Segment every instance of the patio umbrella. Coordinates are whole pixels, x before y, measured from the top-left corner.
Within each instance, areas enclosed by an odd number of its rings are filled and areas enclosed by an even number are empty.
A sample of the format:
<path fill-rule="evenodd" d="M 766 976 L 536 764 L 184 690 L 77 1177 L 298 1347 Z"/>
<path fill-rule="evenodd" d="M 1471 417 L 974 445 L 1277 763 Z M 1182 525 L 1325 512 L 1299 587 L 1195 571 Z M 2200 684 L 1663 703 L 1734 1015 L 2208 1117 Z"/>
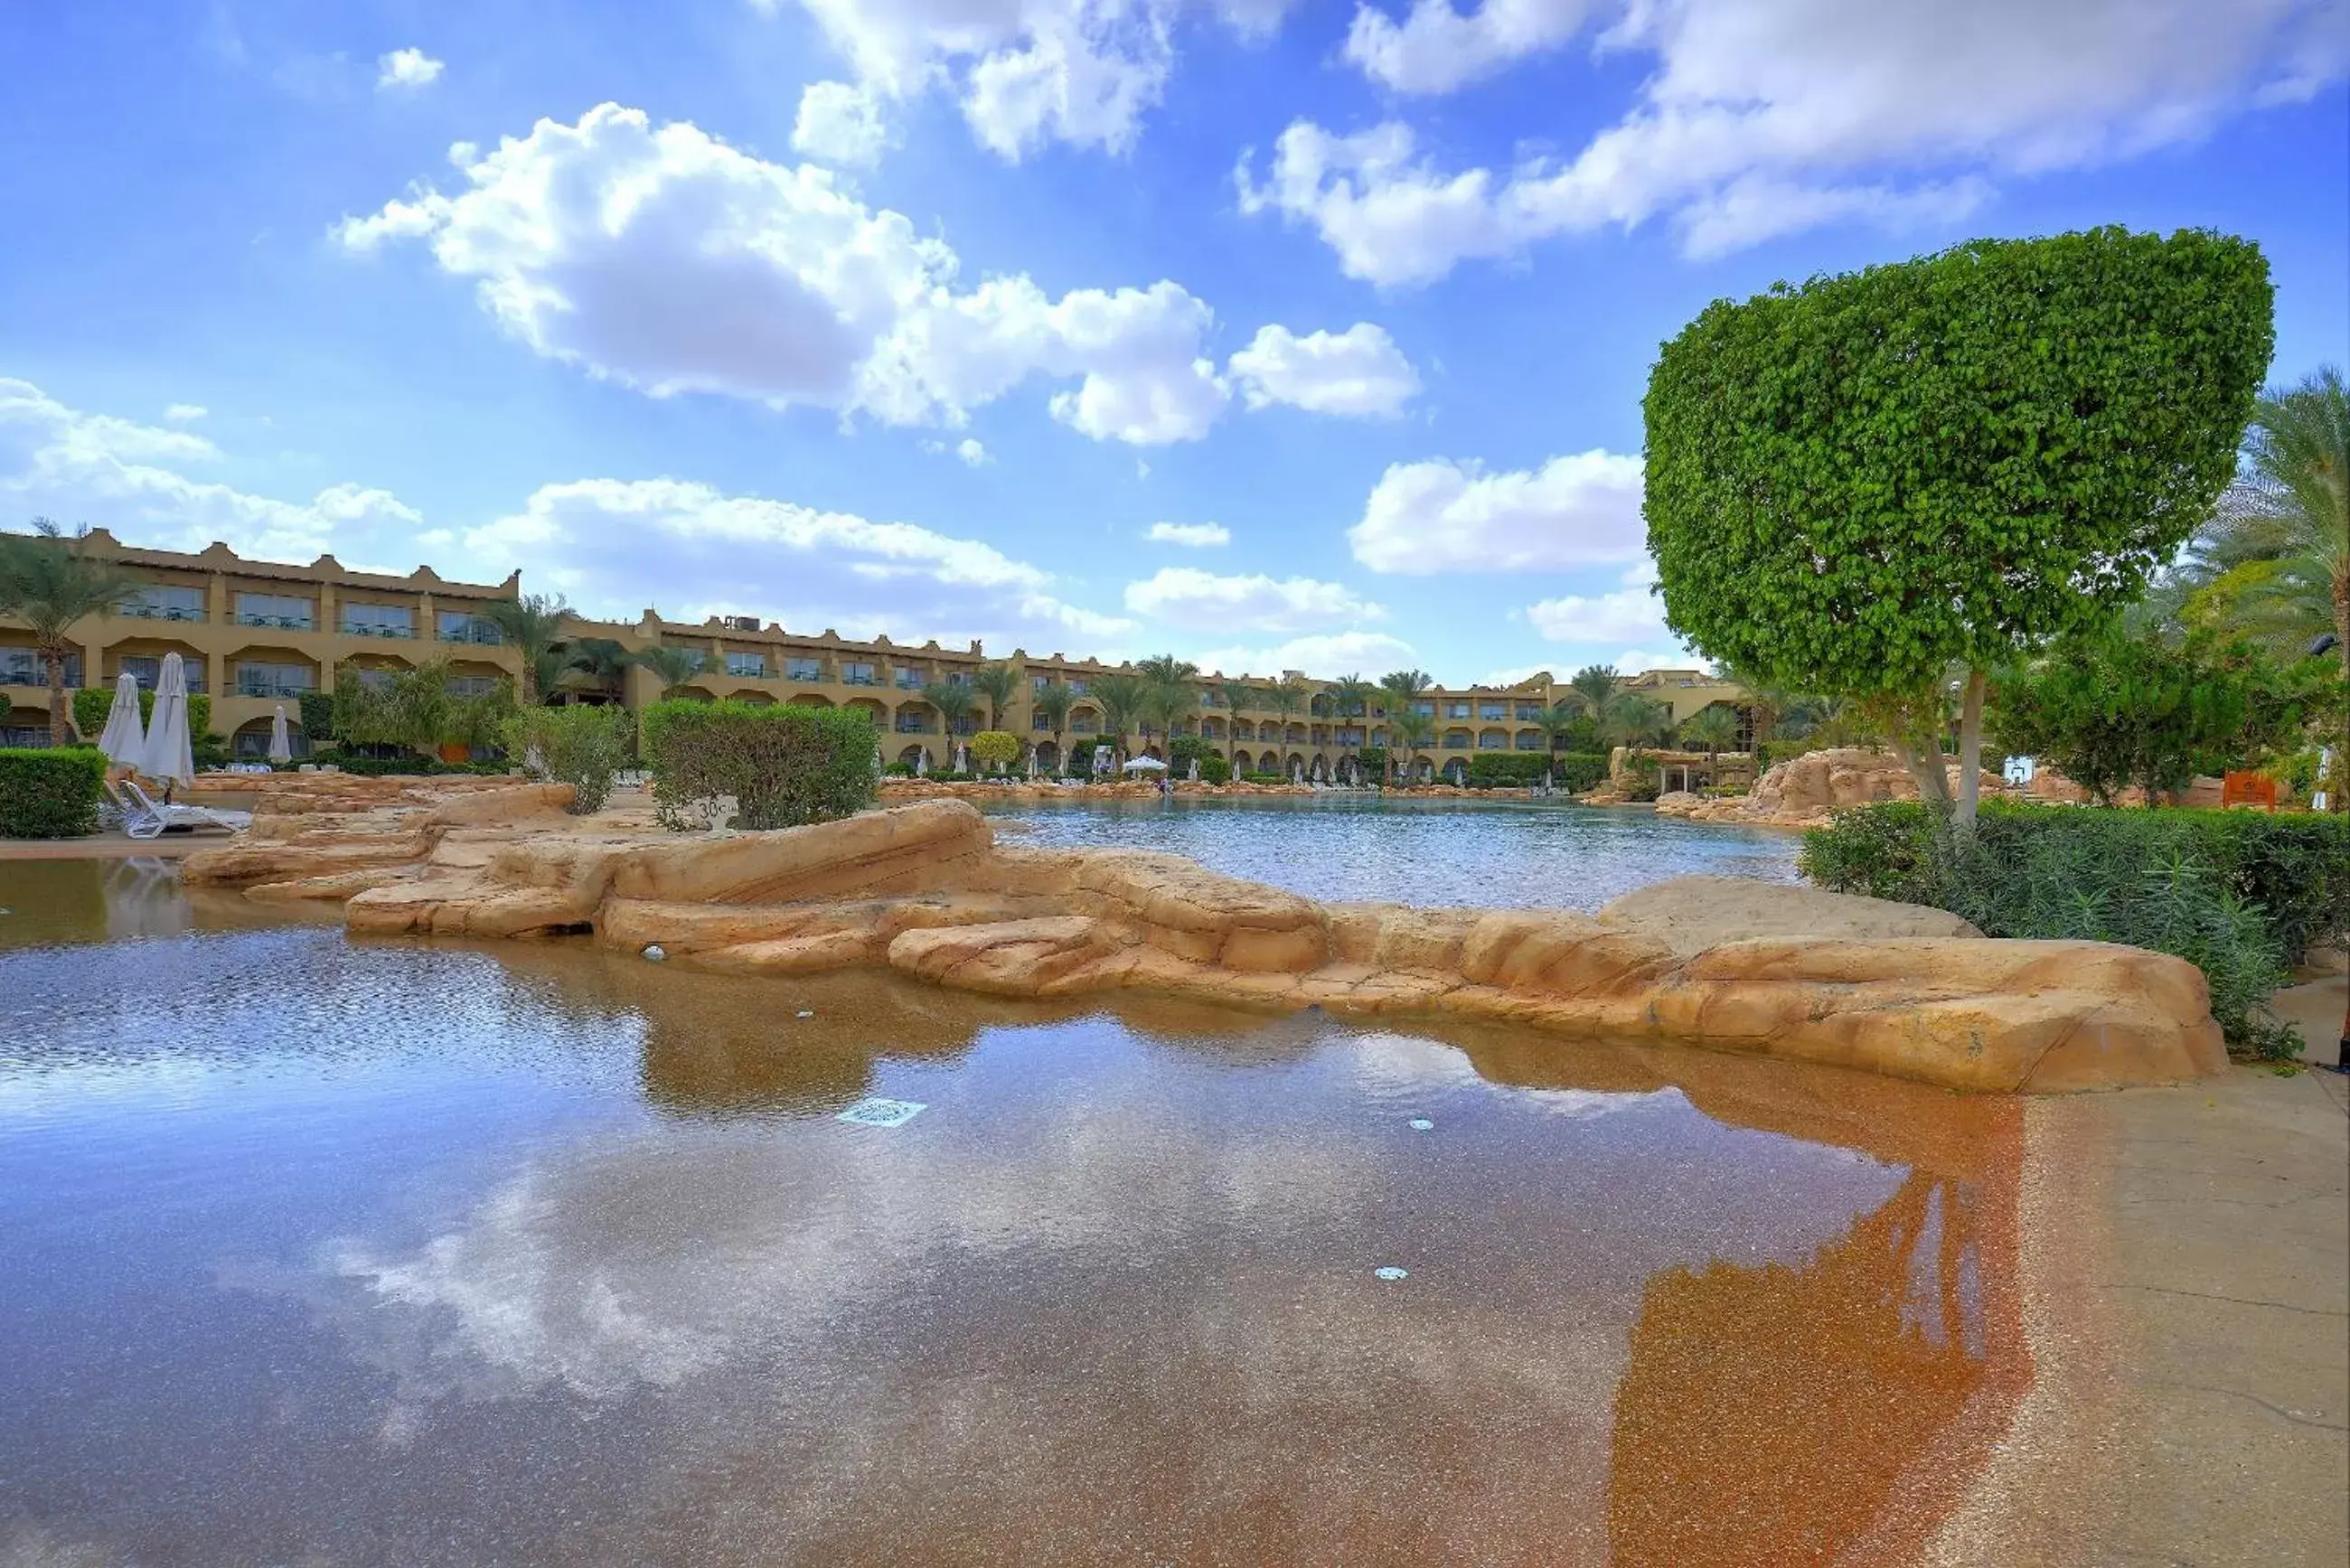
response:
<path fill-rule="evenodd" d="M 285 706 L 281 703 L 276 706 L 266 756 L 271 763 L 285 763 L 292 760 L 289 733 Z"/>
<path fill-rule="evenodd" d="M 188 722 L 186 684 L 182 657 L 176 651 L 164 656 L 156 689 L 153 710 L 137 771 L 151 779 L 185 781 L 192 779 L 193 766 Z"/>
<path fill-rule="evenodd" d="M 115 693 L 102 733 L 99 740 L 99 748 L 110 762 L 119 766 L 136 767 L 141 763 L 146 741 L 136 678 L 127 670 L 120 675 Z"/>
<path fill-rule="evenodd" d="M 1147 756 L 1139 756 L 1124 763 L 1124 771 L 1129 772 L 1145 771 L 1165 771 L 1167 764 L 1159 759 Z"/>

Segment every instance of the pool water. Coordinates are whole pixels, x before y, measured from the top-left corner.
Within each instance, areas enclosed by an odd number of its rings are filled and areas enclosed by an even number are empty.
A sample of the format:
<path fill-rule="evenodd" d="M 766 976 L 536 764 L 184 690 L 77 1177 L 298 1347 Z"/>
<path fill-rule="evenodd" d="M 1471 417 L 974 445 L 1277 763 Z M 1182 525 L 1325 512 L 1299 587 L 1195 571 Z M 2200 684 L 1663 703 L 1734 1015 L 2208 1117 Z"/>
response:
<path fill-rule="evenodd" d="M 1745 828 L 1659 816 L 1648 809 L 1588 807 L 1507 797 L 1490 802 L 1334 794 L 1316 797 L 1196 797 L 1062 804 L 1023 801 L 982 806 L 1009 825 L 1004 844 L 1043 846 L 1114 846 L 1180 854 L 1219 871 L 1274 885 L 1318 899 L 1374 899 L 1429 907 L 1561 908 L 1591 912 L 1619 895 L 1669 877 L 1698 873 L 1794 882 L 1800 836 L 1783 830 Z"/>
<path fill-rule="evenodd" d="M 700 975 L 564 940 L 486 947 L 349 939 L 115 867 L 0 865 L 0 1563 L 1735 1563 L 1880 1561 L 1944 1501 L 2022 1376 L 2012 1293 L 2014 1110 L 1907 1085 L 1699 1053 L 1148 1002 L 1105 1011 L 974 998 L 867 973 L 789 981 Z M 874 1096 L 923 1107 L 893 1126 L 840 1119 Z"/>

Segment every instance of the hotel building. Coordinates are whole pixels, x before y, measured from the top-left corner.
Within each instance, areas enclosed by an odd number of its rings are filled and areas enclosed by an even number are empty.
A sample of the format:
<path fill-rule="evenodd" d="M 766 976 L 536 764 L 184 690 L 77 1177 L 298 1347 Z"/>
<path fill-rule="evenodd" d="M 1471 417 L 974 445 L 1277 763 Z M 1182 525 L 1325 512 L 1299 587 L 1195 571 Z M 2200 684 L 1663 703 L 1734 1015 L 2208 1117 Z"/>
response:
<path fill-rule="evenodd" d="M 113 685 L 125 670 L 151 688 L 163 655 L 180 652 L 191 691 L 212 695 L 212 725 L 241 756 L 260 757 L 281 704 L 300 753 L 299 697 L 331 691 L 343 670 L 380 677 L 437 659 L 449 659 L 453 680 L 484 688 L 519 672 L 520 659 L 482 612 L 487 603 L 520 594 L 519 572 L 496 585 L 451 583 L 423 566 L 405 576 L 350 571 L 328 555 L 305 566 L 244 559 L 220 543 L 194 554 L 127 547 L 104 530 L 91 530 L 83 547 L 130 567 L 149 584 L 133 604 L 75 626 L 66 683 Z M 608 639 L 632 652 L 666 645 L 701 655 L 704 669 L 681 690 L 683 696 L 862 708 L 870 713 L 889 759 L 946 766 L 958 742 L 921 691 L 932 682 L 968 683 L 990 657 L 977 642 L 962 649 L 792 631 L 753 616 L 715 617 L 700 623 L 669 622 L 649 608 L 634 625 L 576 620 L 574 639 Z M 1214 675 L 1198 682 L 1199 711 L 1175 723 L 1174 733 L 1203 736 L 1234 763 L 1235 771 L 1333 776 L 1342 758 L 1364 745 L 1388 745 L 1388 692 L 1374 691 L 1366 715 L 1331 713 L 1326 680 L 1304 680 L 1308 693 L 1291 712 L 1276 707 L 1274 678 L 1241 678 L 1261 700 L 1231 710 Z M 1422 773 L 1458 775 L 1478 752 L 1547 752 L 1542 716 L 1567 690 L 1544 672 L 1507 687 L 1432 688 L 1414 700 L 1434 730 L 1418 757 Z M 1034 742 L 1043 767 L 1058 767 L 1058 747 L 1101 734 L 1102 712 L 1086 698 L 1089 683 L 1122 666 L 1014 649 L 1005 658 L 1022 672 L 1014 701 L 993 722 Z M 22 621 L 0 616 L 0 746 L 47 742 L 47 677 Z M 1747 717 L 1742 689 L 1696 670 L 1652 670 L 1620 683 L 1662 707 L 1675 724 L 1717 701 Z M 617 686 L 599 687 L 578 672 L 567 677 L 562 700 L 645 704 L 660 695 L 657 677 L 633 667 Z M 1076 694 L 1066 729 L 1057 740 L 1029 698 L 1056 680 Z M 1139 751 L 1158 755 L 1168 736 L 1141 732 L 1128 737 Z M 983 698 L 959 728 L 973 733 L 987 718 Z"/>

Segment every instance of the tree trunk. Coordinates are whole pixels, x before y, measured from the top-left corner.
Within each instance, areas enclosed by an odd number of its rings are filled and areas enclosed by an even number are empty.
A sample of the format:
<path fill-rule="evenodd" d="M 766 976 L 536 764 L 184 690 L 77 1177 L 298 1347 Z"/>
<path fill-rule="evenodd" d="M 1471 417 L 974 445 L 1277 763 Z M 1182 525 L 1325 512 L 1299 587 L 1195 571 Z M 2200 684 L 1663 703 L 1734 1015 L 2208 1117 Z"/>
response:
<path fill-rule="evenodd" d="M 46 661 L 49 696 L 50 735 L 52 746 L 62 746 L 78 742 L 80 732 L 71 724 L 64 681 L 66 649 L 61 646 L 43 647 L 40 651 Z"/>
<path fill-rule="evenodd" d="M 1947 820 L 1952 809 L 1946 774 L 1940 761 L 1939 744 L 1930 741 L 1921 749 L 1910 736 L 1894 734 L 1887 737 L 1887 746 L 1911 774 L 1918 788 L 1921 800 Z"/>
<path fill-rule="evenodd" d="M 1953 823 L 1961 834 L 1971 833 L 1975 825 L 1980 794 L 1981 730 L 1988 679 L 1983 671 L 1970 668 L 1963 694 L 1959 735 L 1960 794 Z"/>

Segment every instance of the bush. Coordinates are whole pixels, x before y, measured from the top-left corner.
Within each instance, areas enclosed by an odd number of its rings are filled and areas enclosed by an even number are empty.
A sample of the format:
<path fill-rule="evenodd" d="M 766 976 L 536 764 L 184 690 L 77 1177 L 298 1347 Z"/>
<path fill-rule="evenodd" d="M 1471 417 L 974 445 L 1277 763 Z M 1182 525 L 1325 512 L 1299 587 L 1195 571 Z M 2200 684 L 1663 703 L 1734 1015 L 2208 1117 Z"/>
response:
<path fill-rule="evenodd" d="M 871 805 L 875 794 L 876 731 L 863 711 L 733 701 L 663 701 L 649 706 L 642 714 L 643 754 L 651 771 L 658 819 L 670 830 L 685 830 L 717 818 L 723 796 L 735 799 L 737 826 L 753 830 L 787 827 L 850 815 Z"/>
<path fill-rule="evenodd" d="M 1279 784 L 1288 782 L 1285 776 L 1279 773 L 1260 772 L 1253 771 L 1242 775 L 1243 782 L 1260 784 Z"/>
<path fill-rule="evenodd" d="M 1097 749 L 1107 743 L 1092 740 L 1079 740 L 1069 742 L 1064 773 L 1079 777 L 1090 777 Z"/>
<path fill-rule="evenodd" d="M 1540 783 L 1551 764 L 1547 753 L 1479 753 L 1471 755 L 1467 768 L 1466 782 L 1471 788 L 1530 787 Z"/>
<path fill-rule="evenodd" d="M 84 836 L 97 832 L 107 760 L 94 746 L 0 749 L 0 838 L 60 838 Z"/>
<path fill-rule="evenodd" d="M 536 775 L 575 786 L 575 800 L 567 809 L 571 815 L 588 815 L 602 809 L 610 795 L 615 774 L 628 763 L 634 727 L 627 711 L 620 708 L 578 704 L 518 710 L 505 721 L 504 745 L 510 757 L 525 758 L 536 754 Z"/>
<path fill-rule="evenodd" d="M 1363 778 L 1372 783 L 1382 783 L 1388 779 L 1390 755 L 1388 749 L 1383 746 L 1367 745 L 1361 748 L 1357 754 Z"/>
<path fill-rule="evenodd" d="M 87 742 L 93 743 L 103 732 L 114 697 L 112 687 L 86 687 L 73 692 L 71 701 L 72 722 Z M 203 737 L 209 730 L 212 713 L 212 699 L 208 693 L 195 693 L 187 697 L 189 726 L 192 738 Z M 139 692 L 142 724 L 151 722 L 154 698 L 152 691 L 142 686 Z"/>
<path fill-rule="evenodd" d="M 1000 771 L 1016 762 L 1021 755 L 1022 745 L 1017 737 L 1006 732 L 992 730 L 974 734 L 968 743 L 968 755 L 974 762 L 989 764 L 988 771 Z"/>
<path fill-rule="evenodd" d="M 330 692 L 310 691 L 299 697 L 300 722 L 305 735 L 313 750 L 335 741 L 337 737 L 333 715 L 333 697 Z"/>
<path fill-rule="evenodd" d="M 1569 751 L 1560 754 L 1555 778 L 1559 787 L 1574 793 L 1582 793 L 1597 787 L 1607 776 L 1608 756 L 1604 753 Z"/>
<path fill-rule="evenodd" d="M 1200 781 L 1211 784 L 1229 784 L 1232 776 L 1231 763 L 1226 757 L 1207 753 L 1199 758 Z"/>
<path fill-rule="evenodd" d="M 364 777 L 467 775 L 486 776 L 503 775 L 513 772 L 511 764 L 505 762 L 452 763 L 411 753 L 382 755 L 338 750 L 320 765 L 330 765 L 346 774 Z"/>
<path fill-rule="evenodd" d="M 1950 909 L 1993 937 L 2108 940 L 2173 953 L 2199 964 L 2211 985 L 2213 1012 L 2231 1040 L 2272 1055 L 2290 1054 L 2289 1033 L 2256 1016 L 2258 1008 L 2307 948 L 2350 934 L 2350 820 L 2234 812 L 1986 805 L 1972 837 L 1957 846 L 1944 839 L 1924 806 L 1906 801 L 1840 812 L 1831 826 L 1807 832 L 1800 866 L 1822 888 Z"/>

